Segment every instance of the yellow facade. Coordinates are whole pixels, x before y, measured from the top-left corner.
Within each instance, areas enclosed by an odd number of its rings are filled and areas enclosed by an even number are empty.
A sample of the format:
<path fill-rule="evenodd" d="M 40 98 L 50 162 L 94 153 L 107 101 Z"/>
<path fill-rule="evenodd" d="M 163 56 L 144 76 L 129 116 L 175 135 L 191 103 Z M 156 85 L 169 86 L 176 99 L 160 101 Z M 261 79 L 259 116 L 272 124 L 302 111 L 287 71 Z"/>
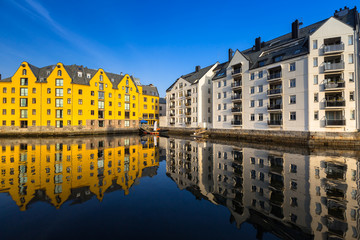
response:
<path fill-rule="evenodd" d="M 133 128 L 138 128 L 139 122 L 142 118 L 144 113 L 158 114 L 158 97 L 155 99 L 148 97 L 151 102 L 148 109 L 144 110 L 142 86 L 137 86 L 131 75 L 119 75 L 108 73 L 102 69 L 94 70 L 75 65 L 65 66 L 61 63 L 42 68 L 37 68 L 24 61 L 11 78 L 0 80 L 0 96 L 2 103 L 0 109 L 0 132 L 15 131 L 40 132 L 53 131 L 110 130 Z"/>
<path fill-rule="evenodd" d="M 152 137 L 145 139 L 146 143 L 140 143 L 137 137 L 123 137 L 121 138 L 96 138 L 88 140 L 78 139 L 37 140 L 31 141 L 25 140 L 20 143 L 16 141 L 5 141 L 0 144 L 0 154 L 1 158 L 0 171 L 0 193 L 9 193 L 21 210 L 25 210 L 31 202 L 38 200 L 46 200 L 58 209 L 66 201 L 78 198 L 90 198 L 94 196 L 101 201 L 105 192 L 114 189 L 122 189 L 125 195 L 129 194 L 129 190 L 137 178 L 141 178 L 144 169 L 159 166 L 159 158 L 158 147 L 154 145 L 154 141 Z"/>
<path fill-rule="evenodd" d="M 143 120 L 147 121 L 149 125 L 154 125 L 154 122 L 157 121 L 159 125 L 159 96 L 156 91 L 156 94 L 151 94 L 150 92 L 146 92 L 143 90 L 143 86 L 139 86 L 139 92 L 142 92 L 142 96 L 140 96 L 140 111 L 141 109 L 140 118 Z M 156 89 L 155 86 L 154 89 Z M 155 92 L 154 90 L 153 93 Z"/>

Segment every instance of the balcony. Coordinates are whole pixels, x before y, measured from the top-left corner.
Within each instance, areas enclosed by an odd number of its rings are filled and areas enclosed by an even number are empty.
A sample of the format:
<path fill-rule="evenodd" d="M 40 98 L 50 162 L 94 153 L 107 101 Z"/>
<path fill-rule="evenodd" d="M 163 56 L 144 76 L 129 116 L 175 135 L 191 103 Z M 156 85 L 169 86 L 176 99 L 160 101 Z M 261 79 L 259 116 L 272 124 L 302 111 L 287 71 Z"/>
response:
<path fill-rule="evenodd" d="M 267 78 L 268 78 L 268 81 L 278 80 L 282 78 L 282 73 L 280 72 L 275 72 L 277 73 L 273 73 L 269 74 Z"/>
<path fill-rule="evenodd" d="M 234 101 L 241 100 L 242 96 L 240 95 L 234 95 L 230 97 L 232 98 L 231 99 Z"/>
<path fill-rule="evenodd" d="M 174 125 L 176 123 L 174 122 L 170 122 L 170 125 Z"/>
<path fill-rule="evenodd" d="M 231 125 L 238 126 L 242 125 L 242 121 L 240 120 L 232 120 L 231 123 Z"/>
<path fill-rule="evenodd" d="M 346 120 L 344 119 L 326 119 L 325 122 L 325 126 L 345 126 L 346 124 Z"/>
<path fill-rule="evenodd" d="M 190 114 L 191 116 L 191 112 L 185 112 L 185 115 L 189 116 Z"/>
<path fill-rule="evenodd" d="M 281 110 L 282 108 L 282 104 L 268 104 L 267 107 L 268 110 Z"/>
<path fill-rule="evenodd" d="M 185 106 L 191 106 L 191 102 L 187 102 L 186 101 Z"/>
<path fill-rule="evenodd" d="M 324 63 L 324 72 L 326 72 L 339 71 L 344 70 L 344 61 L 341 61 L 337 63 L 325 62 Z"/>
<path fill-rule="evenodd" d="M 170 100 L 175 100 L 175 96 L 170 96 Z"/>
<path fill-rule="evenodd" d="M 235 75 L 241 74 L 242 70 L 241 68 L 237 68 L 233 70 L 232 73 L 233 77 Z"/>
<path fill-rule="evenodd" d="M 345 107 L 345 100 L 326 100 L 325 103 L 325 107 Z"/>
<path fill-rule="evenodd" d="M 185 121 L 186 126 L 187 125 L 191 125 L 191 121 Z"/>
<path fill-rule="evenodd" d="M 231 112 L 242 112 L 242 108 L 240 107 L 233 107 L 231 110 Z"/>
<path fill-rule="evenodd" d="M 282 88 L 277 88 L 275 89 L 271 89 L 267 90 L 267 94 L 268 96 L 282 94 Z"/>
<path fill-rule="evenodd" d="M 186 99 L 187 98 L 191 97 L 191 92 L 187 92 L 185 95 Z"/>
<path fill-rule="evenodd" d="M 325 45 L 323 49 L 323 53 L 325 54 L 329 54 L 338 53 L 344 51 L 344 44 L 342 43 L 338 44 L 330 45 Z"/>
<path fill-rule="evenodd" d="M 175 104 L 170 104 L 170 108 L 175 108 Z"/>
<path fill-rule="evenodd" d="M 327 90 L 336 90 L 340 88 L 345 88 L 345 82 L 343 81 L 340 81 L 336 82 L 330 82 L 324 83 L 324 89 Z"/>
<path fill-rule="evenodd" d="M 233 88 L 237 88 L 242 87 L 242 82 L 240 81 L 241 82 L 237 82 L 231 83 L 231 87 Z"/>
<path fill-rule="evenodd" d="M 282 120 L 268 120 L 267 122 L 269 126 L 281 126 L 282 124 Z"/>
<path fill-rule="evenodd" d="M 175 113 L 170 113 L 170 116 L 175 116 Z"/>

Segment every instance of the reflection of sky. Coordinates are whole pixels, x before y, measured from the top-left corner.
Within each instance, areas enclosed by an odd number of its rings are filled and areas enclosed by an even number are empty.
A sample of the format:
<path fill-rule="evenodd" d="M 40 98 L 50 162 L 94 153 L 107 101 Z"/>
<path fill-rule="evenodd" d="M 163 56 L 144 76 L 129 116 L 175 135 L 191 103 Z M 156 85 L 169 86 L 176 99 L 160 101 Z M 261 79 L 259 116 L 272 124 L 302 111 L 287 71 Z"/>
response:
<path fill-rule="evenodd" d="M 101 67 L 107 71 L 117 73 L 124 72 L 140 77 L 144 84 L 155 83 L 162 97 L 172 81 L 182 75 L 193 71 L 195 65 L 207 66 L 216 62 L 224 62 L 227 58 L 227 48 L 244 50 L 252 46 L 256 37 L 260 36 L 266 41 L 282 35 L 290 31 L 292 22 L 298 17 L 306 26 L 329 17 L 343 5 L 339 5 L 339 1 L 331 0 L 324 2 L 307 0 L 295 5 L 285 1 L 227 1 L 223 2 L 213 1 L 167 1 L 163 0 L 153 1 L 120 1 L 110 0 L 94 4 L 90 2 L 65 0 L 61 1 L 29 0 L 1 0 L 0 5 L 1 12 L 0 19 L 0 71 L 5 78 L 13 74 L 21 61 L 28 61 L 34 65 L 40 67 L 61 62 L 67 65 L 78 64 L 97 69 Z M 350 0 L 345 3 L 352 8 L 358 1 Z"/>

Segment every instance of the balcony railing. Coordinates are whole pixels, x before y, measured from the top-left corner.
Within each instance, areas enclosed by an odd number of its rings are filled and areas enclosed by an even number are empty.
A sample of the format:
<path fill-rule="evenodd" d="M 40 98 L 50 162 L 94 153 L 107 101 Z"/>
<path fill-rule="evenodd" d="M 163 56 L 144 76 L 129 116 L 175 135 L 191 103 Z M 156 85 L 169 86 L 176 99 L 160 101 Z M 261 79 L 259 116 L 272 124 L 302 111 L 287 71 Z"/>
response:
<path fill-rule="evenodd" d="M 190 125 L 191 123 L 191 121 L 186 121 L 185 123 L 186 125 Z"/>
<path fill-rule="evenodd" d="M 241 112 L 242 110 L 243 109 L 239 107 L 235 107 L 230 110 L 233 112 Z"/>
<path fill-rule="evenodd" d="M 242 69 L 241 68 L 237 68 L 232 71 L 232 75 L 234 75 L 238 74 L 242 72 Z"/>
<path fill-rule="evenodd" d="M 233 125 L 242 125 L 242 121 L 240 120 L 232 120 L 231 123 Z"/>
<path fill-rule="evenodd" d="M 185 112 L 185 115 L 191 115 L 191 112 Z"/>
<path fill-rule="evenodd" d="M 329 45 L 324 46 L 323 50 L 324 54 L 327 54 L 335 52 L 340 52 L 344 50 L 344 44 L 342 43 L 339 44 Z"/>
<path fill-rule="evenodd" d="M 328 107 L 345 107 L 345 100 L 335 100 L 337 101 L 326 100 L 325 102 L 325 106 Z"/>
<path fill-rule="evenodd" d="M 268 80 L 280 79 L 282 77 L 282 73 L 280 72 L 276 72 L 278 73 L 273 73 L 268 75 Z"/>
<path fill-rule="evenodd" d="M 187 102 L 186 101 L 185 106 L 191 106 L 191 102 Z"/>
<path fill-rule="evenodd" d="M 175 113 L 170 113 L 170 116 L 175 116 Z"/>
<path fill-rule="evenodd" d="M 184 95 L 187 97 L 191 97 L 191 92 L 189 92 Z"/>
<path fill-rule="evenodd" d="M 282 125 L 282 120 L 269 120 L 267 121 L 268 125 L 273 125 L 278 126 Z"/>
<path fill-rule="evenodd" d="M 325 122 L 325 126 L 345 126 L 346 124 L 346 120 L 344 119 L 326 119 Z"/>
<path fill-rule="evenodd" d="M 268 110 L 275 110 L 282 109 L 282 104 L 268 104 L 267 107 Z"/>
<path fill-rule="evenodd" d="M 343 88 L 345 87 L 345 82 L 328 82 L 324 84 L 324 88 L 328 90 L 328 89 L 332 89 Z"/>
<path fill-rule="evenodd" d="M 231 87 L 233 88 L 240 87 L 242 86 L 242 82 L 240 81 L 241 82 L 237 82 L 231 83 Z"/>
<path fill-rule="evenodd" d="M 176 123 L 174 122 L 170 122 L 170 125 L 174 125 Z"/>
<path fill-rule="evenodd" d="M 232 101 L 233 100 L 237 100 L 242 98 L 242 96 L 240 95 L 235 95 L 231 96 Z"/>
<path fill-rule="evenodd" d="M 271 95 L 280 94 L 282 93 L 282 88 L 279 88 L 275 89 L 271 89 L 267 90 L 267 95 Z"/>
<path fill-rule="evenodd" d="M 171 104 L 173 105 L 170 105 L 170 108 L 175 108 L 175 105 Z"/>
<path fill-rule="evenodd" d="M 342 61 L 338 62 L 340 63 L 335 63 L 325 62 L 324 65 L 324 69 L 325 73 L 327 71 L 342 70 L 344 69 L 344 62 Z"/>

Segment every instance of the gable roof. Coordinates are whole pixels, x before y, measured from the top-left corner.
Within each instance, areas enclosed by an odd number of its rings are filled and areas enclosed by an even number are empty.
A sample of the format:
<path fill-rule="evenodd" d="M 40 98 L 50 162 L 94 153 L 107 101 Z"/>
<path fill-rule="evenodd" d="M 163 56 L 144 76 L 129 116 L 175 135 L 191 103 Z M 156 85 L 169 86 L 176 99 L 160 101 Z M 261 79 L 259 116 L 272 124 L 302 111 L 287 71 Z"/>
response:
<path fill-rule="evenodd" d="M 142 93 L 143 95 L 156 96 L 158 97 L 159 95 L 158 91 L 156 87 L 154 85 L 150 84 L 151 85 L 141 85 L 142 87 Z"/>

